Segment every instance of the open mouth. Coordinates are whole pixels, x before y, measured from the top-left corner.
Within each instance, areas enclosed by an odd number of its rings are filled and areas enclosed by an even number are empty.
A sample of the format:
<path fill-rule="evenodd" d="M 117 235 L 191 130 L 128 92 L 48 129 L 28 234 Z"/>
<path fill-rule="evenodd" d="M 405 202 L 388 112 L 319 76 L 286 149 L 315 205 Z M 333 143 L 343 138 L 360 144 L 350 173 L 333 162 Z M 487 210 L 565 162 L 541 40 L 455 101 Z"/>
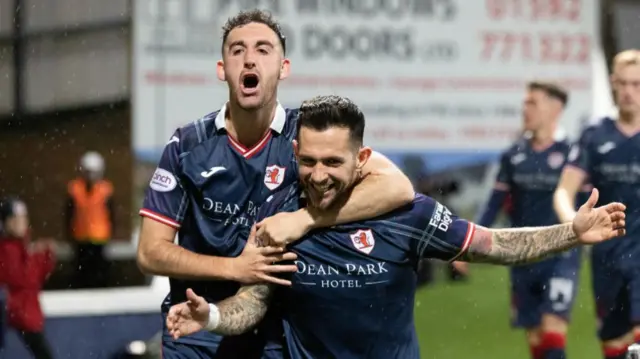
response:
<path fill-rule="evenodd" d="M 259 82 L 259 77 L 255 74 L 247 74 L 243 77 L 242 82 L 242 84 L 244 88 L 249 89 L 253 89 L 257 87 Z"/>

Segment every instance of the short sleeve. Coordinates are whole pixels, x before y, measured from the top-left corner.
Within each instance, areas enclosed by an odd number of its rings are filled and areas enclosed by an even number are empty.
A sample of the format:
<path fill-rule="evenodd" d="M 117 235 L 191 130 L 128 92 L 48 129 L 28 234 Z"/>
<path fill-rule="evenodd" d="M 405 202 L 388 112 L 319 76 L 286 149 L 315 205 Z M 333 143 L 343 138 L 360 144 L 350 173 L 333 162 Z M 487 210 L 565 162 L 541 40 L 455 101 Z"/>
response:
<path fill-rule="evenodd" d="M 181 226 L 188 204 L 187 194 L 180 182 L 180 175 L 181 171 L 180 160 L 180 132 L 176 131 L 164 148 L 161 158 L 158 165 L 153 174 L 146 192 L 142 208 L 139 213 L 140 215 L 154 220 L 177 229 Z"/>
<path fill-rule="evenodd" d="M 468 248 L 472 240 L 475 229 L 475 225 L 468 221 L 460 218 L 454 214 L 444 205 L 428 197 L 428 201 L 422 206 L 420 215 L 422 223 L 421 227 L 426 229 L 422 239 L 417 247 L 417 256 L 424 258 L 433 258 L 448 261 L 453 261 L 460 257 Z"/>
<path fill-rule="evenodd" d="M 585 172 L 585 173 L 589 173 L 589 169 L 591 164 L 590 145 L 591 140 L 592 136 L 592 129 L 588 128 L 589 129 L 584 130 L 577 142 L 573 143 L 569 151 L 567 161 L 567 165 L 578 168 Z"/>

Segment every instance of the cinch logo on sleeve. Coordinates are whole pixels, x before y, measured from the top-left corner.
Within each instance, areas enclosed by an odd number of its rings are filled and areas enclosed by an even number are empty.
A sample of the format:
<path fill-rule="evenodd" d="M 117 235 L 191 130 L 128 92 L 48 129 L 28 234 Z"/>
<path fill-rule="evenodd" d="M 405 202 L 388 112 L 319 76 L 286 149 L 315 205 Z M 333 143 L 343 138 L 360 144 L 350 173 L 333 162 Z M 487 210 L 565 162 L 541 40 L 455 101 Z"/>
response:
<path fill-rule="evenodd" d="M 152 177 L 150 184 L 150 188 L 156 191 L 161 192 L 167 192 L 171 191 L 177 187 L 177 181 L 173 174 L 166 170 L 159 168 L 157 168 Z"/>

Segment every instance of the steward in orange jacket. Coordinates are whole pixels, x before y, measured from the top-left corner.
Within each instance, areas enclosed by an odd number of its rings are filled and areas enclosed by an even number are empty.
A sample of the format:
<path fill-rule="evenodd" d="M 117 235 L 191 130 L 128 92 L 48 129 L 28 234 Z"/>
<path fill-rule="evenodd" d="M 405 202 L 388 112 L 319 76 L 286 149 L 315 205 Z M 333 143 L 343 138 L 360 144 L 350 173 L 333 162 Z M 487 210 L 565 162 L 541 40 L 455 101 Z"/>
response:
<path fill-rule="evenodd" d="M 104 249 L 112 237 L 114 225 L 113 192 L 113 185 L 107 180 L 103 179 L 104 163 L 102 156 L 95 152 L 89 152 L 82 157 L 80 165 L 82 176 L 72 180 L 68 184 L 67 214 L 66 221 L 68 236 L 75 245 L 76 253 L 76 276 L 71 287 L 80 288 L 99 288 L 108 286 L 108 275 L 110 264 L 105 256 Z"/>

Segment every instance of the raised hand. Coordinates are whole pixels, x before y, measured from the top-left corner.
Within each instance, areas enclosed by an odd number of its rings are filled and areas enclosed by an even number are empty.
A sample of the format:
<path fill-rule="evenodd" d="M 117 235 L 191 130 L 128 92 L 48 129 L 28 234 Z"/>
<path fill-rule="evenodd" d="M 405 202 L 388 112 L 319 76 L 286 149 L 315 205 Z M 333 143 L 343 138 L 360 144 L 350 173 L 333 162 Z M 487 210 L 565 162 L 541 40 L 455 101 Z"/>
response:
<path fill-rule="evenodd" d="M 195 333 L 204 329 L 208 323 L 210 310 L 209 306 L 205 299 L 199 296 L 191 289 L 187 289 L 186 293 L 187 301 L 172 306 L 169 311 L 166 320 L 166 324 L 170 335 L 175 339 Z"/>
<path fill-rule="evenodd" d="M 579 209 L 573 221 L 573 229 L 580 242 L 584 244 L 594 244 L 608 240 L 615 237 L 622 236 L 626 233 L 625 228 L 625 212 L 626 206 L 621 203 L 615 202 L 599 207 L 595 208 L 599 195 L 598 190 L 594 188 L 588 200 Z"/>

